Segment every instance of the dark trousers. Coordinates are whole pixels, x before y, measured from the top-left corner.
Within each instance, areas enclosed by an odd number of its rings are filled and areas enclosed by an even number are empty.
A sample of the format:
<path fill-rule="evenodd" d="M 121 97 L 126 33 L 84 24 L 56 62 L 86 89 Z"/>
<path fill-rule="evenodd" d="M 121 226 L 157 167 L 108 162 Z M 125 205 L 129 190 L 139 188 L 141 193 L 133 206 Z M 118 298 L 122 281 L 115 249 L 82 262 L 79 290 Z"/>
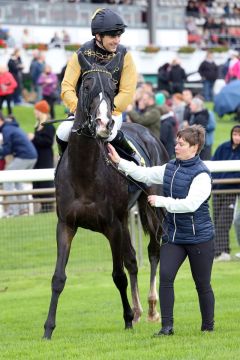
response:
<path fill-rule="evenodd" d="M 54 108 L 55 98 L 52 96 L 43 95 L 43 99 L 46 100 L 49 105 L 50 109 L 50 113 L 51 119 L 55 119 L 55 112 Z"/>
<path fill-rule="evenodd" d="M 211 330 L 213 329 L 214 321 L 214 302 L 215 304 L 214 296 L 210 282 L 211 280 L 211 274 L 214 255 L 214 241 L 208 241 L 203 243 L 194 245 L 178 245 L 170 243 L 162 244 L 160 252 L 160 305 L 162 321 L 162 326 L 173 326 L 174 291 L 174 281 L 177 273 L 187 256 L 188 257 L 190 264 L 192 276 L 195 283 L 198 294 L 200 308 L 202 319 L 202 330 L 206 329 Z"/>
<path fill-rule="evenodd" d="M 234 212 L 234 208 L 236 199 L 236 194 L 213 194 L 213 217 L 215 228 L 215 256 L 219 256 L 223 252 L 230 253 L 230 245 L 229 232 L 232 224 Z"/>
<path fill-rule="evenodd" d="M 0 96 L 0 110 L 2 110 L 2 106 L 4 101 L 6 100 L 7 104 L 8 115 L 12 114 L 11 102 L 12 98 L 12 94 L 8 94 L 10 95 L 6 95 Z"/>

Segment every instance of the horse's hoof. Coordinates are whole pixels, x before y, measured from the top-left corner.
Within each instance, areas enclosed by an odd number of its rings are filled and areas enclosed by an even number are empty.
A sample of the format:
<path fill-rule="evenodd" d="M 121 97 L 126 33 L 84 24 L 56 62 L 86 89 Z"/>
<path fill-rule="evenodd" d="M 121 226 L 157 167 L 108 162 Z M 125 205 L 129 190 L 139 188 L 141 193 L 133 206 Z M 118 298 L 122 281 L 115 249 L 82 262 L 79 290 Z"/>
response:
<path fill-rule="evenodd" d="M 160 320 L 160 314 L 157 312 L 153 313 L 155 314 L 148 314 L 147 321 L 150 322 L 159 322 Z"/>
<path fill-rule="evenodd" d="M 138 312 L 136 313 L 134 313 L 134 317 L 133 322 L 135 324 L 139 322 L 140 322 L 141 318 L 141 314 L 143 313 Z"/>
<path fill-rule="evenodd" d="M 44 336 L 43 334 L 42 340 L 51 340 L 52 332 L 45 331 Z"/>
<path fill-rule="evenodd" d="M 133 330 L 133 327 L 132 322 L 130 323 L 126 323 L 125 326 L 125 330 Z"/>

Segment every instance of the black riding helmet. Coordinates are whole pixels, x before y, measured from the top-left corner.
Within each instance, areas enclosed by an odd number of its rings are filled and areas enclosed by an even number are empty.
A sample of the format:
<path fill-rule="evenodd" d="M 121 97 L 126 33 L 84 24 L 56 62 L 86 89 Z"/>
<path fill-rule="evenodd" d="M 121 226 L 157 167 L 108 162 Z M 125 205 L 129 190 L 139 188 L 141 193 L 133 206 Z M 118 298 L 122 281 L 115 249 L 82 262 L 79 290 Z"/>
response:
<path fill-rule="evenodd" d="M 126 27 L 127 27 L 124 23 L 121 17 L 110 9 L 98 9 L 94 14 L 92 18 L 91 27 L 92 35 L 94 36 L 97 34 L 106 35 L 104 34 L 115 35 L 120 35 L 124 32 Z"/>

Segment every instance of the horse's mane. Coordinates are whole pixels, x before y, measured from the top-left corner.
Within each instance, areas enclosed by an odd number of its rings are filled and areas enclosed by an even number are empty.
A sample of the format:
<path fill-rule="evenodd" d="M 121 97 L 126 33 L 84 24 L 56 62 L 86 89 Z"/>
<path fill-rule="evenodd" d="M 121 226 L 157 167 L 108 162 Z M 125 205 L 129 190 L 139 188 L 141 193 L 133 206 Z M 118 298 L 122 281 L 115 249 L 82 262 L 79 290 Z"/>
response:
<path fill-rule="evenodd" d="M 105 67 L 105 66 L 94 63 L 92 66 L 91 70 L 87 71 L 83 74 L 83 81 L 85 81 L 90 78 L 93 78 L 93 84 L 91 88 L 91 92 L 90 90 L 87 95 L 83 93 L 83 86 L 80 87 L 80 96 L 82 103 L 83 106 L 89 107 L 95 97 L 103 90 L 112 103 L 115 95 L 115 85 L 112 79 L 112 76 L 110 72 L 109 73 Z M 97 78 L 98 77 L 100 78 L 99 82 Z"/>

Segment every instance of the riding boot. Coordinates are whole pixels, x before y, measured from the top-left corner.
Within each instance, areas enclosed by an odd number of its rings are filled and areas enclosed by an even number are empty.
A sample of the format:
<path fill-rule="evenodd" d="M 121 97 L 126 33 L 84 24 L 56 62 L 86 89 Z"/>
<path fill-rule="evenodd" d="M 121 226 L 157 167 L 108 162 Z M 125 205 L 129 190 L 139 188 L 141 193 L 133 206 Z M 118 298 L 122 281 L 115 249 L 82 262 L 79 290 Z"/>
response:
<path fill-rule="evenodd" d="M 119 147 L 124 152 L 131 158 L 132 158 L 134 162 L 138 165 L 142 164 L 141 163 L 141 158 L 136 152 L 130 145 L 125 137 L 123 132 L 120 130 L 118 130 L 117 133 L 116 137 L 110 142 L 113 146 Z"/>
<path fill-rule="evenodd" d="M 61 158 L 63 154 L 67 147 L 68 143 L 68 142 L 62 140 L 57 136 L 56 135 L 56 139 L 58 150 L 58 152 L 60 156 Z"/>

